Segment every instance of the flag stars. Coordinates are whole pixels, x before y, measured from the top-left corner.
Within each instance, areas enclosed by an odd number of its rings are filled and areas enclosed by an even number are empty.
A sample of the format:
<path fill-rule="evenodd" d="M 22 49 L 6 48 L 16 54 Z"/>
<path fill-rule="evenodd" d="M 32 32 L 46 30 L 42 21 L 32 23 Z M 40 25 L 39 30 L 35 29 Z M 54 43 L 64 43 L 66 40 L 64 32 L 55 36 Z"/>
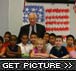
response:
<path fill-rule="evenodd" d="M 40 19 L 42 16 L 42 14 L 39 14 Z"/>
<path fill-rule="evenodd" d="M 34 8 L 32 8 L 32 11 L 36 11 L 36 9 Z"/>
<path fill-rule="evenodd" d="M 38 19 L 38 22 L 41 22 L 41 19 Z"/>
<path fill-rule="evenodd" d="M 27 13 L 25 16 L 26 17 L 28 17 Z"/>
<path fill-rule="evenodd" d="M 38 17 L 37 21 L 39 22 L 43 22 L 44 20 L 44 7 L 42 6 L 26 6 L 26 7 L 23 12 L 24 14 L 24 18 L 25 16 L 24 21 L 25 22 L 29 21 L 27 20 L 28 18 L 28 14 L 31 12 L 36 12 L 36 13 Z"/>
<path fill-rule="evenodd" d="M 44 10 L 40 9 L 38 10 L 41 12 Z"/>
<path fill-rule="evenodd" d="M 27 9 L 26 7 L 26 11 L 29 11 L 28 7 Z"/>

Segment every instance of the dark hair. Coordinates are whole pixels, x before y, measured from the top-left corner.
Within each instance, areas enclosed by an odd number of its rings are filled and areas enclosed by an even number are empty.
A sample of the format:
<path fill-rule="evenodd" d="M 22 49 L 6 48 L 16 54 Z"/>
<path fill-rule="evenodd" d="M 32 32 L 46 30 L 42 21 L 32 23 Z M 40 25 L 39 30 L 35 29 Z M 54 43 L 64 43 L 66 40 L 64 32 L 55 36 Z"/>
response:
<path fill-rule="evenodd" d="M 4 41 L 2 36 L 0 36 L 0 40 L 3 44 Z"/>
<path fill-rule="evenodd" d="M 49 33 L 45 32 L 44 35 L 46 34 L 49 35 Z"/>
<path fill-rule="evenodd" d="M 50 36 L 52 36 L 56 37 L 57 36 L 53 33 L 51 33 Z"/>
<path fill-rule="evenodd" d="M 37 33 L 33 32 L 34 33 L 31 33 L 30 37 L 32 35 L 36 35 L 38 37 Z"/>
<path fill-rule="evenodd" d="M 24 32 L 21 36 L 21 39 L 24 35 L 27 36 L 27 37 L 29 36 L 25 33 Z"/>
<path fill-rule="evenodd" d="M 75 39 L 73 35 L 67 35 L 66 39 L 67 41 L 69 37 L 73 38 L 73 41 Z"/>
<path fill-rule="evenodd" d="M 56 38 L 61 38 L 63 42 L 63 37 L 61 35 L 57 35 Z"/>
<path fill-rule="evenodd" d="M 76 38 L 74 41 L 74 45 L 76 45 Z"/>
<path fill-rule="evenodd" d="M 4 35 L 9 34 L 11 37 L 11 32 L 7 31 L 7 33 L 6 31 Z"/>
<path fill-rule="evenodd" d="M 17 36 L 15 35 L 11 35 L 10 41 L 12 38 L 12 37 L 16 37 L 15 38 L 17 41 Z"/>

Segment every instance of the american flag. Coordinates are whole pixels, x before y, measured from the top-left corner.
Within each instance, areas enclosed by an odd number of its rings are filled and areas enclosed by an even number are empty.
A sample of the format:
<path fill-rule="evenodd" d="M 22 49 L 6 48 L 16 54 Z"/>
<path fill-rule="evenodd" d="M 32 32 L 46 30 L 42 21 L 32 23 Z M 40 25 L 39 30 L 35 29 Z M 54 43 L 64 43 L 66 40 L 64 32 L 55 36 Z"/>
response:
<path fill-rule="evenodd" d="M 69 25 L 70 21 L 70 16 L 69 18 L 70 14 L 69 9 L 68 7 L 53 7 L 55 8 L 51 7 L 46 7 L 48 8 L 44 7 L 47 5 L 43 6 L 45 5 L 38 5 L 34 4 L 36 5 L 31 4 L 33 5 L 30 4 L 28 5 L 24 5 L 23 16 L 23 21 L 24 23 L 28 23 L 29 22 L 28 18 L 28 14 L 31 12 L 35 12 L 36 13 L 38 17 L 37 22 L 41 23 L 41 24 L 45 25 L 46 29 L 47 32 L 51 33 L 51 32 L 61 35 L 66 35 L 69 33 L 70 27 L 70 23 Z"/>
<path fill-rule="evenodd" d="M 37 22 L 44 22 L 45 15 L 44 14 L 44 7 L 42 6 L 35 6 L 29 5 L 31 6 L 25 6 L 24 10 L 23 11 L 24 15 L 23 20 L 23 22 L 27 22 L 28 23 L 29 22 L 28 18 L 28 14 L 32 12 L 35 12 L 36 13 L 38 18 L 37 17 Z"/>

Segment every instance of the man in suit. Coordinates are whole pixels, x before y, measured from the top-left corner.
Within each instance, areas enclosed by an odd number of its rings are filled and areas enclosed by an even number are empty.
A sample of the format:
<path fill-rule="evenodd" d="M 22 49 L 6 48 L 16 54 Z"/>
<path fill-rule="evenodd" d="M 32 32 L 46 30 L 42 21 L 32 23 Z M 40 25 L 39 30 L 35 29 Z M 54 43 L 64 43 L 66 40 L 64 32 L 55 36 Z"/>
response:
<path fill-rule="evenodd" d="M 30 38 L 31 33 L 35 32 L 36 34 L 37 32 L 37 36 L 41 38 L 43 38 L 44 34 L 46 31 L 45 32 L 45 27 L 43 25 L 36 23 L 37 21 L 37 15 L 34 13 L 30 13 L 28 16 L 28 17 L 30 24 L 22 26 L 20 30 L 20 32 L 18 38 L 18 42 L 20 42 L 20 38 L 22 34 L 26 33 L 29 37 Z"/>

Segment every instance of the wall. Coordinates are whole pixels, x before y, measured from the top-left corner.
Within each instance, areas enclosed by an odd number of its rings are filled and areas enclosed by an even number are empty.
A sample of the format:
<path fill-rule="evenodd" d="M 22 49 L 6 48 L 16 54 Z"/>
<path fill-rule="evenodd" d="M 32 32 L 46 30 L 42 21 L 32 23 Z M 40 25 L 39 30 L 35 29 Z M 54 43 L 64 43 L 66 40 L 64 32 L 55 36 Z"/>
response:
<path fill-rule="evenodd" d="M 9 7 L 9 0 L 0 0 L 0 35 L 3 36 L 6 31 L 7 29 L 8 31 L 8 22 L 9 24 L 8 19 L 8 13 L 9 9 L 8 11 Z"/>
<path fill-rule="evenodd" d="M 9 0 L 9 30 L 14 34 L 18 35 L 20 28 L 22 25 L 23 24 L 22 19 L 22 12 L 23 8 L 24 0 Z"/>
<path fill-rule="evenodd" d="M 7 31 L 9 30 L 10 31 L 14 34 L 18 35 L 20 28 L 23 24 L 22 19 L 22 14 L 23 16 L 22 12 L 23 8 L 24 0 L 0 0 L 0 35 L 2 35 Z M 75 21 L 76 17 L 75 18 L 76 15 L 73 10 L 73 5 L 69 5 L 70 7 L 70 21 L 71 19 L 70 26 L 70 30 L 71 34 L 73 34 L 76 38 L 76 31 L 75 33 L 76 29 L 76 19 Z"/>
<path fill-rule="evenodd" d="M 74 35 L 76 38 L 76 14 L 75 14 L 73 9 L 73 5 L 70 5 L 70 33 Z"/>

